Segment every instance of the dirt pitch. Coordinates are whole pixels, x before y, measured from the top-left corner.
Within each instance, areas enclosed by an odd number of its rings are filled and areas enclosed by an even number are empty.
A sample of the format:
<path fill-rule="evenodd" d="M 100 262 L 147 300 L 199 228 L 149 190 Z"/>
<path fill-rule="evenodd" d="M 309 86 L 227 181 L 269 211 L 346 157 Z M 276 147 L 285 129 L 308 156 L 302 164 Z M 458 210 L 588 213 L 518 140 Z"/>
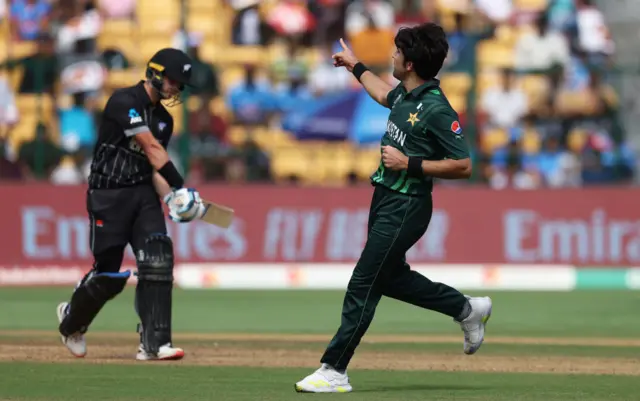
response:
<path fill-rule="evenodd" d="M 521 355 L 513 356 L 479 354 L 472 356 L 458 354 L 400 351 L 381 351 L 359 350 L 353 360 L 350 369 L 466 371 L 578 374 L 607 374 L 640 376 L 640 358 L 617 358 Z M 317 350 L 306 349 L 303 344 L 324 343 L 329 340 L 329 336 L 307 335 L 247 334 L 221 334 L 201 335 L 177 334 L 174 339 L 179 344 L 181 339 L 191 341 L 185 348 L 187 354 L 184 360 L 171 363 L 179 365 L 269 367 L 295 367 L 314 368 L 318 366 L 320 354 Z M 54 332 L 0 332 L 0 362 L 17 361 L 48 363 L 127 364 L 139 363 L 134 358 L 136 347 L 136 337 L 128 333 L 91 333 L 89 352 L 84 359 L 74 359 L 61 344 Z M 487 340 L 487 344 L 532 344 L 622 346 L 633 347 L 640 346 L 640 341 L 608 339 L 583 339 L 521 338 L 495 337 Z M 461 337 L 367 336 L 362 343 L 461 343 Z M 252 342 L 251 346 L 243 347 L 241 342 Z M 264 345 L 256 347 L 256 342 Z"/>

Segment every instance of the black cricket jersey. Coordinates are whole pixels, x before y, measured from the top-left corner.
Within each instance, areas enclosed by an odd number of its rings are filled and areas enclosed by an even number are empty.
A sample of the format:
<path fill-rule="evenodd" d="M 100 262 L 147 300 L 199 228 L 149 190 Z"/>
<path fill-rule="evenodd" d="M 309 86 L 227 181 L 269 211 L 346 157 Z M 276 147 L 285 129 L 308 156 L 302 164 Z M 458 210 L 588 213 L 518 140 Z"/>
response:
<path fill-rule="evenodd" d="M 107 101 L 100 124 L 97 142 L 95 146 L 88 183 L 90 189 L 111 189 L 152 184 L 152 177 L 154 169 L 135 139 L 135 135 L 150 131 L 166 150 L 172 135 L 173 129 L 173 118 L 162 104 L 158 103 L 154 105 L 144 88 L 144 81 L 140 81 L 137 85 L 116 90 Z"/>

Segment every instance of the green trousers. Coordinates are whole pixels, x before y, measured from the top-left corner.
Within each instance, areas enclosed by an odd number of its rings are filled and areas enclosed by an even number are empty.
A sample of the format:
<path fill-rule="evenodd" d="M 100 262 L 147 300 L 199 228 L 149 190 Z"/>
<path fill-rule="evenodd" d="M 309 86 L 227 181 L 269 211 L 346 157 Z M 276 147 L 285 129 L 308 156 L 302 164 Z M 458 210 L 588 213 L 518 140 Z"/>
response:
<path fill-rule="evenodd" d="M 339 370 L 346 369 L 357 347 L 373 319 L 377 305 L 383 295 L 395 299 L 430 310 L 436 311 L 455 318 L 460 315 L 467 301 L 463 294 L 453 288 L 441 283 L 433 282 L 410 268 L 406 261 L 405 253 L 426 233 L 432 214 L 433 207 L 431 196 L 413 197 L 396 192 L 378 185 L 374 191 L 368 222 L 368 239 L 349 281 L 343 304 L 341 324 L 322 357 L 320 362 L 328 364 Z"/>

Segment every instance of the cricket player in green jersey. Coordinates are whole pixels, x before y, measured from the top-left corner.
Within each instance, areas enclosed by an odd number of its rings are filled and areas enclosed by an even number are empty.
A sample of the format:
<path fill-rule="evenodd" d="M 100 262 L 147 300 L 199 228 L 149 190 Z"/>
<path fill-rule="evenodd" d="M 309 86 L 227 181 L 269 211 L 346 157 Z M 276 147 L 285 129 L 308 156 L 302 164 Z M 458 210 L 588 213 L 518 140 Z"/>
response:
<path fill-rule="evenodd" d="M 460 325 L 464 335 L 464 353 L 475 354 L 483 342 L 485 327 L 491 313 L 492 303 L 489 297 L 469 297 L 447 285 L 432 281 L 411 269 L 405 258 L 406 252 L 426 233 L 432 214 L 432 197 L 433 179 L 468 179 L 471 174 L 471 163 L 467 146 L 456 111 L 452 109 L 436 78 L 447 55 L 449 47 L 443 29 L 436 24 L 428 23 L 399 30 L 395 38 L 396 51 L 393 56 L 393 76 L 401 82 L 394 88 L 367 69 L 341 40 L 343 50 L 333 56 L 335 66 L 347 68 L 359 81 L 371 97 L 390 110 L 386 131 L 381 141 L 381 163 L 371 177 L 374 190 L 369 215 L 367 241 L 350 279 L 343 303 L 341 324 L 321 359 L 321 368 L 294 385 L 297 392 L 351 392 L 352 388 L 346 370 L 356 348 L 370 325 L 381 297 L 385 296 L 447 315 Z"/>

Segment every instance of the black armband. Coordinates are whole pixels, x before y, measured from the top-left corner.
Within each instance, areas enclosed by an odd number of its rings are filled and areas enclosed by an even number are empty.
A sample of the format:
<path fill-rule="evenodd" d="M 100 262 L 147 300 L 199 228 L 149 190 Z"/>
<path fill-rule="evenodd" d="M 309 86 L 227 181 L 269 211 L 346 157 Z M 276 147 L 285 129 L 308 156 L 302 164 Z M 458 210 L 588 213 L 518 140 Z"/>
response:
<path fill-rule="evenodd" d="M 178 171 L 173 163 L 169 160 L 163 167 L 158 170 L 158 172 L 167 182 L 173 189 L 181 189 L 184 185 L 184 181 L 182 177 Z"/>
<path fill-rule="evenodd" d="M 418 157 L 410 156 L 408 160 L 407 175 L 412 178 L 422 178 L 424 175 L 422 168 L 422 158 Z"/>
<path fill-rule="evenodd" d="M 353 67 L 353 68 L 352 72 L 358 81 L 360 81 L 361 75 L 365 72 L 370 70 L 363 64 L 364 63 L 359 62 Z"/>

